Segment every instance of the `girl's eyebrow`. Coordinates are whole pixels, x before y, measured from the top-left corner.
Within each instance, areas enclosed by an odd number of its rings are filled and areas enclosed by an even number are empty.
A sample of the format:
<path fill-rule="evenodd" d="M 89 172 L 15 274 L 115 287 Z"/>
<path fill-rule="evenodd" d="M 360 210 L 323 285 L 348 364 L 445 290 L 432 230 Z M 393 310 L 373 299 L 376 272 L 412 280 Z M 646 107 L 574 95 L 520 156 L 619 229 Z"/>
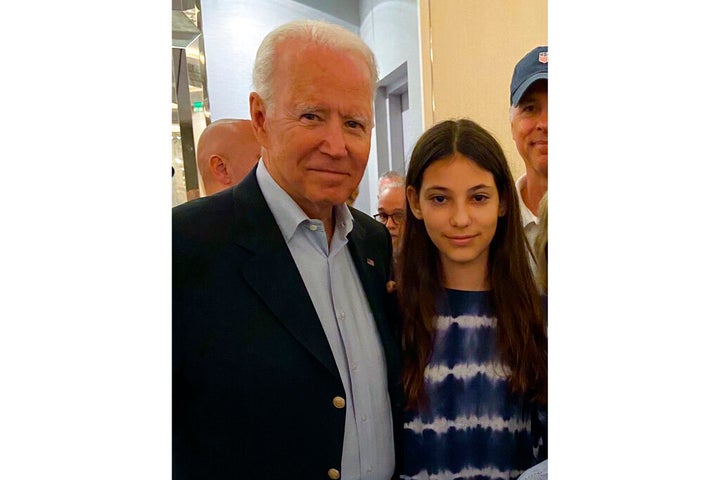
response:
<path fill-rule="evenodd" d="M 468 188 L 467 191 L 471 191 L 481 189 L 489 189 L 493 187 L 490 185 L 483 184 L 479 184 Z M 447 191 L 451 190 L 449 188 L 439 185 L 435 185 L 427 187 L 427 190 L 432 190 Z"/>

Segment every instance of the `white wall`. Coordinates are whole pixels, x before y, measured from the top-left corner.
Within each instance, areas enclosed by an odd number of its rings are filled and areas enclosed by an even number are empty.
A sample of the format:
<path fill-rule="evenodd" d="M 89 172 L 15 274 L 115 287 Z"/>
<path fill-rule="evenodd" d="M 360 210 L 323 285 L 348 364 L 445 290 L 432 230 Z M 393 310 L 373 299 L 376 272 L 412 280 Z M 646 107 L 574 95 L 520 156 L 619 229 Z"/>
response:
<path fill-rule="evenodd" d="M 548 45 L 548 6 L 545 0 L 518 0 L 488 1 L 466 0 L 420 0 L 420 8 L 422 23 L 422 54 L 427 82 L 424 99 L 427 125 L 451 118 L 468 117 L 489 130 L 502 146 L 515 179 L 525 172 L 525 165 L 516 148 L 511 134 L 509 118 L 510 97 L 509 88 L 515 64 L 528 52 L 539 45 Z"/>
<path fill-rule="evenodd" d="M 201 0 L 202 26 L 206 60 L 208 98 L 212 121 L 223 118 L 249 118 L 249 94 L 252 90 L 252 70 L 257 49 L 263 38 L 276 27 L 295 19 L 319 19 L 338 24 L 359 34 L 357 26 L 305 5 L 289 0 Z"/>
<path fill-rule="evenodd" d="M 419 18 L 417 2 L 413 0 L 360 0 L 360 15 L 361 21 L 360 34 L 376 55 L 381 79 L 407 61 L 409 109 L 404 114 L 405 119 L 404 144 L 413 146 L 424 130 L 422 119 L 422 102 L 419 36 L 418 30 Z M 373 144 L 370 157 L 373 161 L 368 163 L 356 204 L 364 206 L 363 210 L 374 214 L 377 210 L 377 178 L 382 172 L 378 172 L 376 148 L 376 136 L 374 131 Z M 405 164 L 409 161 L 410 148 L 406 153 Z"/>

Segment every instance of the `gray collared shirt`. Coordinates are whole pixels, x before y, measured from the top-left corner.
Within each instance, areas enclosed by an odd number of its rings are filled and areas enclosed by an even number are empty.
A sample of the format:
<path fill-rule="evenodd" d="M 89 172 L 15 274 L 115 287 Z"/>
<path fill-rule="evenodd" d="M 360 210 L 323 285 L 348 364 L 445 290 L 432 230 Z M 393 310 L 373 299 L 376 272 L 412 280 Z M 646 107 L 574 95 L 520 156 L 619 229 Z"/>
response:
<path fill-rule="evenodd" d="M 340 469 L 341 479 L 388 480 L 394 471 L 394 450 L 390 401 L 388 392 L 385 357 L 371 310 L 347 245 L 347 236 L 353 228 L 353 217 L 345 204 L 334 207 L 335 230 L 329 247 L 322 220 L 310 219 L 283 189 L 272 179 L 261 158 L 257 170 L 257 179 L 263 195 L 282 233 L 304 282 L 330 345 L 345 391 L 345 407 L 346 412 L 342 462 Z M 332 405 L 333 399 L 328 399 L 328 405 Z"/>

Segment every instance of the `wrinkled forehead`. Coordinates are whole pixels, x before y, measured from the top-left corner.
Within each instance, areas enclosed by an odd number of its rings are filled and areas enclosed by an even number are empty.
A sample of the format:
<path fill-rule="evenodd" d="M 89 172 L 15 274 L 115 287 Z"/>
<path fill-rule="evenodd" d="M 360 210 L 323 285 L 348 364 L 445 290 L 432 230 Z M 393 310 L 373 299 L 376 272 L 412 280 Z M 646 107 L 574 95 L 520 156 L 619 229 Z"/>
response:
<path fill-rule="evenodd" d="M 304 43 L 301 50 L 284 49 L 278 59 L 276 70 L 278 74 L 274 83 L 275 91 L 274 95 L 287 100 L 296 105 L 317 109 L 333 107 L 340 109 L 345 115 L 362 117 L 368 122 L 372 122 L 373 100 L 372 86 L 368 67 L 359 55 L 348 52 L 334 50 L 324 46 Z M 294 43 L 290 41 L 283 47 L 292 47 Z"/>
<path fill-rule="evenodd" d="M 398 209 L 403 209 L 405 205 L 405 189 L 401 186 L 394 186 L 392 187 L 388 187 L 381 191 L 378 200 L 378 208 L 382 208 L 387 211 L 392 211 Z"/>
<path fill-rule="evenodd" d="M 371 69 L 363 55 L 359 52 L 348 47 L 327 45 L 300 38 L 286 38 L 279 43 L 276 51 L 275 66 L 280 68 L 279 74 L 283 68 L 293 67 L 301 67 L 306 70 L 313 66 L 319 67 L 324 70 L 331 66 L 349 68 L 351 72 L 364 80 L 371 81 L 372 77 Z"/>

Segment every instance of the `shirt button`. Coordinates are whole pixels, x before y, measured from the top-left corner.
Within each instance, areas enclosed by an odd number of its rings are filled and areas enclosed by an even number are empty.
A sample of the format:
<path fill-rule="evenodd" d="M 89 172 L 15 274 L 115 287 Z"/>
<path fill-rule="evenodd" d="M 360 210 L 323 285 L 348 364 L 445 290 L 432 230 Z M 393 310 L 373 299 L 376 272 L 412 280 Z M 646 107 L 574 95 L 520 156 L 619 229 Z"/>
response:
<path fill-rule="evenodd" d="M 332 468 L 330 469 L 329 469 L 327 473 L 329 478 L 335 480 L 339 479 L 340 477 L 340 472 L 336 469 Z"/>
<path fill-rule="evenodd" d="M 361 419 L 362 419 L 363 422 L 366 422 L 368 419 L 367 415 L 362 415 Z"/>
<path fill-rule="evenodd" d="M 358 369 L 358 364 L 354 362 L 351 364 L 351 368 L 353 372 L 357 371 Z"/>
<path fill-rule="evenodd" d="M 344 312 L 340 312 L 340 315 L 339 313 L 340 320 L 345 320 L 345 314 Z"/>
<path fill-rule="evenodd" d="M 334 407 L 341 409 L 345 407 L 345 399 L 339 396 L 337 396 L 333 398 L 332 402 Z"/>
<path fill-rule="evenodd" d="M 318 228 L 318 226 L 314 224 L 311 224 L 309 227 L 310 230 L 312 231 L 316 231 Z"/>

